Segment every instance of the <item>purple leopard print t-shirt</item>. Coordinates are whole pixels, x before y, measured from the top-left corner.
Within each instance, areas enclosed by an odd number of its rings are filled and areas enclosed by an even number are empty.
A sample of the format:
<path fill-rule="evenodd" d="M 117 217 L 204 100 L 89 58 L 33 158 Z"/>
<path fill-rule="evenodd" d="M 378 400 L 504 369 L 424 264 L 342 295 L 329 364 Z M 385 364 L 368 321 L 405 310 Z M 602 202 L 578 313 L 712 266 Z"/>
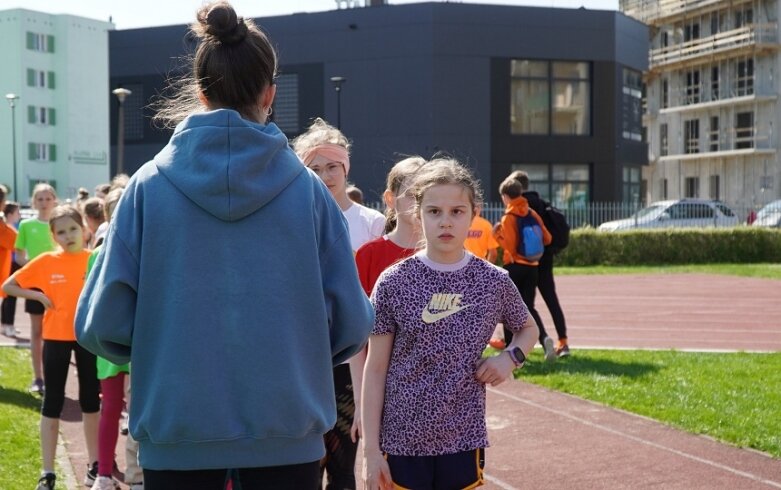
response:
<path fill-rule="evenodd" d="M 476 380 L 475 373 L 483 351 L 499 321 L 512 331 L 519 331 L 528 318 L 528 311 L 517 289 L 505 271 L 468 253 L 460 263 L 451 265 L 434 264 L 419 254 L 389 268 L 379 277 L 371 298 L 377 314 L 372 335 L 395 334 L 387 376 L 380 434 L 380 448 L 389 455 L 424 456 L 450 454 L 488 446 L 485 418 L 485 386 Z"/>

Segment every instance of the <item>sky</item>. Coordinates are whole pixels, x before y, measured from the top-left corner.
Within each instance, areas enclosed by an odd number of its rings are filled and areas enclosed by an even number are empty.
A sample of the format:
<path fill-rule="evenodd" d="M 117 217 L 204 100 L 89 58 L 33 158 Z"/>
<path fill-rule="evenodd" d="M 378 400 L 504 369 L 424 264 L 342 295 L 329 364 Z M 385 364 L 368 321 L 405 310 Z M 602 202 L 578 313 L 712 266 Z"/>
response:
<path fill-rule="evenodd" d="M 100 20 L 108 20 L 110 16 L 117 29 L 127 29 L 154 26 L 191 23 L 194 19 L 194 13 L 204 2 L 199 0 L 73 0 L 56 2 L 51 0 L 0 0 L 0 10 L 23 8 L 53 14 L 70 14 Z M 263 17 L 305 12 L 314 12 L 337 9 L 336 0 L 233 0 L 231 2 L 239 15 L 246 17 Z M 466 2 L 452 2 L 457 3 L 515 5 L 572 8 L 583 7 L 600 10 L 618 10 L 618 0 L 470 0 Z M 388 0 L 392 4 L 415 3 L 421 0 Z M 365 0 L 357 0 L 361 5 Z"/>

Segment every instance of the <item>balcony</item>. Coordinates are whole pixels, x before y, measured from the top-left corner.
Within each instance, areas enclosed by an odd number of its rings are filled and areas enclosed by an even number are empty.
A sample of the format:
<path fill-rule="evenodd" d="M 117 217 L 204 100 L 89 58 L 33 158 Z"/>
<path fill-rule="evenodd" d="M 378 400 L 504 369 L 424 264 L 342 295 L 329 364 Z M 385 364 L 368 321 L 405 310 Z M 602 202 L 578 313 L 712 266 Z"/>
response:
<path fill-rule="evenodd" d="M 682 43 L 651 50 L 649 56 L 650 67 L 651 71 L 662 69 L 669 70 L 693 65 L 692 60 L 700 59 L 703 63 L 715 61 L 720 58 L 738 55 L 742 51 L 755 53 L 755 49 L 775 50 L 779 49 L 778 40 L 778 28 L 776 22 L 766 24 L 754 24 L 716 34 L 708 37 L 696 39 Z"/>
<path fill-rule="evenodd" d="M 684 13 L 691 14 L 698 10 L 711 10 L 717 5 L 723 4 L 723 0 L 620 0 L 620 10 L 626 15 L 634 18 L 650 25 L 663 23 L 661 21 L 669 21 L 677 16 L 682 16 Z M 731 5 L 737 5 L 745 2 L 733 1 Z"/>
<path fill-rule="evenodd" d="M 755 77 L 741 77 L 729 86 L 722 85 L 708 86 L 704 84 L 680 87 L 671 91 L 669 97 L 669 106 L 665 108 L 659 108 L 658 113 L 664 114 L 713 109 L 726 106 L 738 106 L 747 104 L 773 102 L 777 100 L 778 96 L 770 86 L 770 79 L 759 85 L 755 85 Z"/>
<path fill-rule="evenodd" d="M 705 132 L 706 137 L 682 142 L 681 147 L 686 146 L 691 153 L 669 154 L 659 157 L 657 161 L 699 160 L 746 155 L 767 155 L 776 153 L 775 140 L 774 136 L 769 128 L 760 128 L 756 126 L 748 126 L 746 127 L 734 127 L 721 131 Z"/>

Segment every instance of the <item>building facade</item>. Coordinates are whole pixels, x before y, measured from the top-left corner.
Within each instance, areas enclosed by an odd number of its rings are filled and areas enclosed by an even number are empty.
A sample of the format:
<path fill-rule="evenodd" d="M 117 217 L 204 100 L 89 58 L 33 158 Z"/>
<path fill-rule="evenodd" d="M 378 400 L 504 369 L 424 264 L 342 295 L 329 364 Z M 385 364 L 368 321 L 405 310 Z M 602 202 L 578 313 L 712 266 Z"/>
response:
<path fill-rule="evenodd" d="M 96 184 L 109 180 L 109 164 L 108 33 L 114 26 L 109 23 L 68 15 L 53 15 L 21 9 L 0 11 L 0 75 L 0 93 L 15 95 L 13 112 L 9 104 L 3 103 L 0 112 L 0 181 L 13 190 L 11 197 L 24 203 L 29 202 L 32 187 L 38 182 L 50 182 L 62 199 L 74 197 L 78 188 L 82 186 L 92 189 Z M 15 133 L 15 146 L 11 139 Z"/>
<path fill-rule="evenodd" d="M 498 200 L 497 186 L 509 172 L 520 167 L 530 172 L 535 186 L 545 196 L 564 206 L 590 201 L 639 200 L 641 193 L 641 167 L 647 163 L 647 145 L 642 141 L 641 74 L 647 67 L 648 33 L 645 25 L 618 12 L 440 3 L 420 3 L 369 7 L 256 19 L 278 48 L 280 65 L 273 119 L 290 138 L 302 133 L 314 117 L 320 116 L 340 127 L 354 143 L 350 179 L 365 191 L 368 200 L 379 199 L 388 169 L 407 154 L 429 157 L 440 151 L 457 157 L 475 169 L 490 200 Z M 111 86 L 131 89 L 134 99 L 125 101 L 125 167 L 131 171 L 153 157 L 167 141 L 170 134 L 149 124 L 151 97 L 165 88 L 165 76 L 184 70 L 176 60 L 195 48 L 185 25 L 110 32 Z M 345 78 L 338 94 L 331 77 Z"/>
<path fill-rule="evenodd" d="M 647 95 L 647 113 L 645 120 L 649 145 L 649 165 L 643 173 L 648 182 L 648 200 L 694 197 L 720 199 L 745 213 L 781 196 L 781 158 L 778 152 L 778 137 L 781 108 L 778 99 L 781 88 L 779 77 L 779 2 L 775 0 L 621 0 L 621 11 L 650 25 L 649 70 L 646 75 Z"/>

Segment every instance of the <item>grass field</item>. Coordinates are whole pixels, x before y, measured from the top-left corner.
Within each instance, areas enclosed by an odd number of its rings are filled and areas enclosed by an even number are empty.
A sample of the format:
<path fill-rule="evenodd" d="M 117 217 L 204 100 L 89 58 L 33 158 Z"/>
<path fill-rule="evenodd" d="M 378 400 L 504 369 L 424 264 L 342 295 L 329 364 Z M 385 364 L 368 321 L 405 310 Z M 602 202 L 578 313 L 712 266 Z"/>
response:
<path fill-rule="evenodd" d="M 27 392 L 31 367 L 28 349 L 0 348 L 0 435 L 0 489 L 14 489 L 33 488 L 41 469 L 38 426 L 40 418 L 40 398 Z"/>
<path fill-rule="evenodd" d="M 647 274 L 652 273 L 656 274 L 673 273 L 700 273 L 729 275 L 775 279 L 781 279 L 781 264 L 703 264 L 699 265 L 663 266 L 603 266 L 581 267 L 555 267 L 555 275 L 582 275 L 605 274 Z"/>
<path fill-rule="evenodd" d="M 753 448 L 781 459 L 781 353 L 766 354 L 732 353 L 690 353 L 668 351 L 577 350 L 569 357 L 552 364 L 545 364 L 537 348 L 527 366 L 515 373 L 519 379 L 652 418 L 695 434 L 702 434 L 741 447 Z"/>

